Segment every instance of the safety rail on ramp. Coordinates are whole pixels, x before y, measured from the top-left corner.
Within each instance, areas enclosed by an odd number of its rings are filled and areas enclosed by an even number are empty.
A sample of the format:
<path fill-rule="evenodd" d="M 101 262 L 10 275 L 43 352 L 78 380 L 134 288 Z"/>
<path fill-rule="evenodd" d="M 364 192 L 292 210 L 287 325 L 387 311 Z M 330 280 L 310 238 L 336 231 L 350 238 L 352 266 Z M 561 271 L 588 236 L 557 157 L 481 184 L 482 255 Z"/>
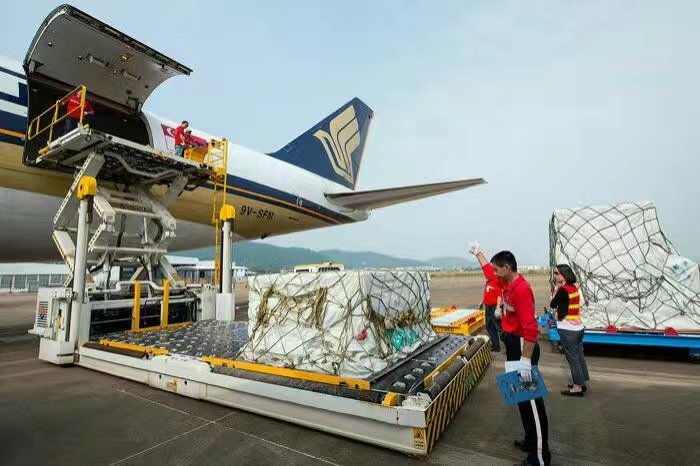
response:
<path fill-rule="evenodd" d="M 87 91 L 86 86 L 82 85 L 73 90 L 57 101 L 45 111 L 33 119 L 28 126 L 27 133 L 28 140 L 33 140 L 39 135 L 49 131 L 46 146 L 40 150 L 40 154 L 46 152 L 49 146 L 54 139 L 54 127 L 59 123 L 65 120 L 73 113 L 79 112 L 78 118 L 78 127 L 84 127 L 83 122 L 85 110 L 86 93 Z M 68 101 L 74 96 L 79 96 L 80 99 L 78 108 L 68 112 Z M 65 111 L 60 110 L 65 106 Z"/>

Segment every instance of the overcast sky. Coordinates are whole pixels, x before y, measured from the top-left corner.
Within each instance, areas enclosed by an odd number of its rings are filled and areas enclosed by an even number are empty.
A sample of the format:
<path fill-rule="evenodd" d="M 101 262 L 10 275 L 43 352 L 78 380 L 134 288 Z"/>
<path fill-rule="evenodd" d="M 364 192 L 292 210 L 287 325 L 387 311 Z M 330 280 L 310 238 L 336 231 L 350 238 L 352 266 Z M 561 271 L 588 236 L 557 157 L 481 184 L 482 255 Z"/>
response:
<path fill-rule="evenodd" d="M 477 238 L 488 252 L 509 247 L 523 263 L 545 264 L 548 259 L 548 222 L 554 208 L 645 200 L 656 201 L 664 231 L 683 255 L 700 260 L 699 230 L 700 73 L 700 2 L 690 1 L 360 1 L 145 2 L 124 0 L 117 2 L 74 2 L 76 6 L 195 69 L 192 77 L 169 80 L 146 104 L 150 110 L 176 120 L 187 117 L 194 126 L 264 152 L 278 149 L 356 95 L 376 111 L 358 187 L 366 189 L 484 176 L 489 185 L 374 212 L 368 222 L 270 239 L 274 245 L 369 250 L 411 258 L 463 255 L 469 240 Z M 26 1 L 0 29 L 0 54 L 21 60 L 38 26 L 57 2 Z"/>

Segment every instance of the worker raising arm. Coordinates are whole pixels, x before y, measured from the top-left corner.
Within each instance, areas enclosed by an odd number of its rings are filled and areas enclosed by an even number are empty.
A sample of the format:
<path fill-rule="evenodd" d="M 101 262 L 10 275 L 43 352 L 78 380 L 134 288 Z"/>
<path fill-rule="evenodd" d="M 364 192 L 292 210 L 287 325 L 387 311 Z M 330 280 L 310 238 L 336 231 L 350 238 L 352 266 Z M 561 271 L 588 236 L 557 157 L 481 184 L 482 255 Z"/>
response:
<path fill-rule="evenodd" d="M 537 343 L 538 331 L 537 323 L 535 318 L 534 297 L 530 284 L 521 274 L 517 273 L 517 267 L 514 256 L 507 250 L 494 256 L 495 259 L 505 255 L 512 259 L 512 264 L 508 264 L 502 261 L 500 264 L 493 261 L 488 262 L 483 252 L 479 248 L 475 242 L 470 248 L 470 252 L 476 256 L 488 281 L 497 284 L 503 289 L 503 297 L 504 311 L 502 317 L 503 332 L 517 336 L 520 347 L 519 338 L 523 338 L 521 377 L 525 380 L 530 381 L 531 377 L 529 364 Z"/>
<path fill-rule="evenodd" d="M 478 243 L 472 243 L 469 250 L 478 260 L 487 279 L 499 281 L 503 291 L 503 305 L 502 324 L 507 361 L 517 361 L 517 371 L 524 382 L 532 381 L 532 365 L 537 365 L 540 353 L 539 345 L 537 343 L 538 329 L 535 317 L 534 295 L 530 284 L 517 270 L 517 262 L 514 255 L 509 251 L 502 251 L 493 256 L 490 263 L 479 248 Z M 549 464 L 551 457 L 548 446 L 548 421 L 543 398 L 517 403 L 525 433 L 524 440 L 514 440 L 514 446 L 529 454 L 523 464 Z"/>

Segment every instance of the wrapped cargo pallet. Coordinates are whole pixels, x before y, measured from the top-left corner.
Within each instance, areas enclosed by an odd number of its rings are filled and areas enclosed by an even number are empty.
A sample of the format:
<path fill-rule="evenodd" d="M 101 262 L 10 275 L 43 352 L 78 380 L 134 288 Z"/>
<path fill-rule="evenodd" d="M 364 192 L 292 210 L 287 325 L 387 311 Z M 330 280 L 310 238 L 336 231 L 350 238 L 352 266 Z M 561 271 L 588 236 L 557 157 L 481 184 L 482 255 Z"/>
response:
<path fill-rule="evenodd" d="M 290 273 L 255 276 L 249 279 L 249 340 L 239 355 L 240 359 L 271 365 L 355 378 L 366 378 L 414 351 L 421 345 L 437 338 L 430 324 L 429 276 L 426 272 L 377 270 L 373 271 L 348 271 L 313 273 Z"/>
<path fill-rule="evenodd" d="M 651 201 L 605 206 L 556 210 L 550 222 L 550 265 L 565 263 L 570 265 L 578 278 L 584 304 L 582 315 L 587 328 L 604 328 L 611 326 L 624 329 L 643 330 L 663 330 L 669 326 L 678 331 L 700 331 L 700 271 L 697 264 L 687 258 L 681 257 L 661 230 L 655 206 Z"/>

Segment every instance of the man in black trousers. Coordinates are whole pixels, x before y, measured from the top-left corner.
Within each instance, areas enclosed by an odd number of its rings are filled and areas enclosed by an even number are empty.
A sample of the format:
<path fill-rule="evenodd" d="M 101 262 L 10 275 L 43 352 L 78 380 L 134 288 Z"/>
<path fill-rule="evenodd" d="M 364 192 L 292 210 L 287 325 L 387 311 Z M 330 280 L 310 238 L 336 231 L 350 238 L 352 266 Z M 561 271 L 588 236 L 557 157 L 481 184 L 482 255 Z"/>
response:
<path fill-rule="evenodd" d="M 503 292 L 503 304 L 502 325 L 507 361 L 517 361 L 517 370 L 522 380 L 528 382 L 532 380 L 532 365 L 537 365 L 541 353 L 537 340 L 539 332 L 535 316 L 535 301 L 531 286 L 525 278 L 517 272 L 517 262 L 514 255 L 509 251 L 500 251 L 488 262 L 477 243 L 473 243 L 469 250 L 479 261 L 487 279 L 499 279 Z M 543 398 L 539 398 L 518 404 L 525 435 L 524 440 L 514 440 L 514 446 L 528 453 L 522 465 L 550 465 L 551 455 L 548 446 L 548 420 Z"/>

